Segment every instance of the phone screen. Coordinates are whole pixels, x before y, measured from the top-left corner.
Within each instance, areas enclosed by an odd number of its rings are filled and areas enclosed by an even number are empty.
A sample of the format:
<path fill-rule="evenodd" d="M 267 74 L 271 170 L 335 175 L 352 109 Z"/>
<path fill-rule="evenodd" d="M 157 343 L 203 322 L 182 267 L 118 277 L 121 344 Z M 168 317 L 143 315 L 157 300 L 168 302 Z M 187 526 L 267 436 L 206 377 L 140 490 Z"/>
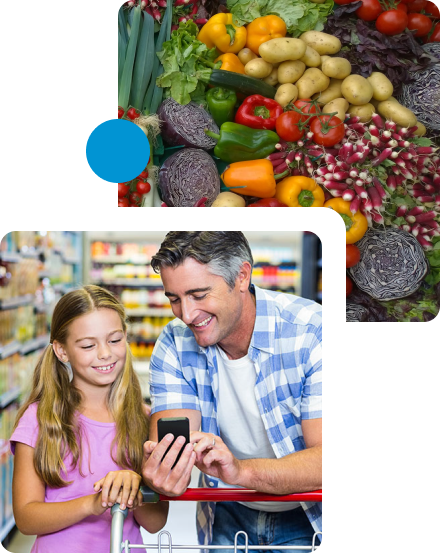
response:
<path fill-rule="evenodd" d="M 163 418 L 159 419 L 157 424 L 158 432 L 158 441 L 160 441 L 169 433 L 174 434 L 174 439 L 166 451 L 164 457 L 172 446 L 177 437 L 181 436 L 185 437 L 185 443 L 183 444 L 181 449 L 172 468 L 174 467 L 180 458 L 183 450 L 186 445 L 190 440 L 190 430 L 189 419 L 186 417 L 178 417 L 174 418 Z"/>

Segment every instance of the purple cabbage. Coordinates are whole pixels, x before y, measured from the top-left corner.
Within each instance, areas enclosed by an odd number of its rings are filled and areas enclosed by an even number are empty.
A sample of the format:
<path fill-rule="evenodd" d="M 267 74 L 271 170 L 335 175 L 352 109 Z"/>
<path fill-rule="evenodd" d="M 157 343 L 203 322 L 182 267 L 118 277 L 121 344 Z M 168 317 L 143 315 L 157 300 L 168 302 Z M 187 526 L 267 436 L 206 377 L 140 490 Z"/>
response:
<path fill-rule="evenodd" d="M 207 198 L 206 207 L 210 207 L 213 202 L 220 192 L 220 179 L 216 164 L 210 155 L 203 150 L 195 148 L 183 148 L 165 160 L 159 172 L 159 188 L 161 197 L 168 207 L 192 207 L 203 198 Z"/>
<path fill-rule="evenodd" d="M 170 146 L 176 146 L 183 145 L 189 147 L 201 148 L 205 150 L 212 150 L 218 142 L 205 134 L 205 128 L 217 134 L 220 132 L 218 127 L 208 112 L 193 101 L 185 105 L 181 105 L 172 98 L 167 98 L 160 106 L 157 114 L 161 122 L 161 132 L 163 140 Z"/>

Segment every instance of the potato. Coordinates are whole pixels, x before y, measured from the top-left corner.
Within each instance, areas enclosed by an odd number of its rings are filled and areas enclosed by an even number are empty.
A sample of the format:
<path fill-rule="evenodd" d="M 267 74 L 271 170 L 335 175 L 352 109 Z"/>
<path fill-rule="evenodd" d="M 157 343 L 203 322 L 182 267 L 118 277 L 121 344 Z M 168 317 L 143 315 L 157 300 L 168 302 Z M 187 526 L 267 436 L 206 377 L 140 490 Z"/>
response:
<path fill-rule="evenodd" d="M 257 58 L 258 56 L 248 48 L 243 48 L 237 55 L 243 65 L 245 65 L 250 61 Z"/>
<path fill-rule="evenodd" d="M 269 76 L 262 80 L 268 84 L 272 86 L 275 86 L 278 82 L 278 68 L 276 68 L 274 67 L 269 75 Z"/>
<path fill-rule="evenodd" d="M 341 49 L 342 45 L 339 39 L 329 34 L 317 31 L 306 31 L 300 35 L 299 39 L 305 42 L 309 46 L 315 49 L 320 55 L 333 54 L 338 53 Z"/>
<path fill-rule="evenodd" d="M 210 207 L 245 207 L 246 202 L 245 202 L 244 198 L 234 193 L 226 191 L 227 192 L 222 192 L 217 196 L 215 200 Z"/>
<path fill-rule="evenodd" d="M 259 53 L 262 58 L 269 63 L 275 63 L 290 60 L 296 60 L 303 57 L 307 48 L 306 44 L 301 39 L 286 37 L 281 38 L 275 38 L 261 44 L 259 48 Z"/>
<path fill-rule="evenodd" d="M 304 73 L 306 69 L 306 65 L 301 60 L 297 60 L 293 61 L 288 61 L 282 62 L 278 68 L 278 80 L 281 84 L 288 83 L 295 83 Z"/>
<path fill-rule="evenodd" d="M 330 83 L 328 87 L 322 92 L 315 94 L 311 99 L 317 99 L 319 104 L 326 104 L 335 99 L 342 97 L 341 88 L 342 79 L 330 79 Z"/>
<path fill-rule="evenodd" d="M 351 115 L 360 117 L 360 121 L 364 123 L 369 122 L 371 119 L 372 114 L 376 112 L 375 106 L 370 103 L 360 105 L 352 105 L 347 112 Z"/>
<path fill-rule="evenodd" d="M 356 105 L 362 105 L 368 103 L 373 96 L 373 89 L 370 83 L 362 76 L 353 74 L 344 79 L 341 85 L 342 96 L 351 104 Z"/>
<path fill-rule="evenodd" d="M 298 97 L 298 89 L 295 85 L 290 83 L 286 83 L 279 86 L 274 99 L 284 108 L 289 102 L 295 102 Z"/>
<path fill-rule="evenodd" d="M 419 122 L 416 123 L 417 127 L 417 130 L 412 134 L 415 136 L 423 136 L 426 134 L 427 130 L 424 124 Z"/>
<path fill-rule="evenodd" d="M 269 76 L 272 71 L 273 67 L 271 64 L 260 58 L 256 58 L 249 61 L 245 66 L 245 71 L 246 75 L 254 77 L 259 79 L 263 79 Z"/>
<path fill-rule="evenodd" d="M 319 54 L 312 47 L 307 45 L 306 51 L 304 55 L 300 60 L 300 61 L 304 62 L 307 67 L 319 67 L 321 64 L 321 58 Z"/>
<path fill-rule="evenodd" d="M 328 88 L 330 81 L 329 77 L 323 74 L 319 69 L 315 68 L 308 68 L 304 73 L 300 79 L 295 83 L 298 88 L 298 96 L 300 99 L 305 98 L 311 98 L 316 92 L 320 92 Z"/>
<path fill-rule="evenodd" d="M 373 99 L 380 101 L 384 101 L 388 99 L 392 96 L 393 92 L 393 85 L 387 76 L 380 72 L 373 72 L 367 79 L 373 89 Z"/>
<path fill-rule="evenodd" d="M 343 123 L 349 106 L 349 103 L 343 98 L 337 98 L 328 103 L 323 106 L 322 111 L 323 113 L 327 113 L 338 112 L 335 114 Z"/>
<path fill-rule="evenodd" d="M 397 102 L 397 101 L 388 99 L 387 101 L 379 102 L 378 107 L 378 111 L 380 115 L 387 119 L 394 121 L 398 125 L 405 127 L 411 127 L 417 125 L 417 120 L 415 114 L 409 109 Z"/>
<path fill-rule="evenodd" d="M 344 58 L 338 57 L 327 57 L 322 63 L 321 69 L 323 73 L 329 77 L 339 79 L 343 79 L 350 75 L 352 67 L 350 62 Z"/>

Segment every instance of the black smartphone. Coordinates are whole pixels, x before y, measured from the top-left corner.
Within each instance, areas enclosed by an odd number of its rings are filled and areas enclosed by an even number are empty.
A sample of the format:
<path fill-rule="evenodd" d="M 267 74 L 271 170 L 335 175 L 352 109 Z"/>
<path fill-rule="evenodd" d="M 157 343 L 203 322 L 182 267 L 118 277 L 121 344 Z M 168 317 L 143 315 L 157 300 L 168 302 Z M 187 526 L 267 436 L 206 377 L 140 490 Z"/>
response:
<path fill-rule="evenodd" d="M 176 465 L 180 458 L 183 450 L 186 445 L 190 440 L 190 428 L 189 419 L 186 417 L 177 417 L 175 418 L 163 418 L 159 419 L 157 424 L 158 434 L 158 442 L 160 442 L 166 435 L 170 433 L 174 435 L 174 439 L 166 451 L 164 457 L 172 446 L 177 437 L 181 436 L 185 437 L 185 443 L 183 444 L 181 449 L 172 468 Z"/>

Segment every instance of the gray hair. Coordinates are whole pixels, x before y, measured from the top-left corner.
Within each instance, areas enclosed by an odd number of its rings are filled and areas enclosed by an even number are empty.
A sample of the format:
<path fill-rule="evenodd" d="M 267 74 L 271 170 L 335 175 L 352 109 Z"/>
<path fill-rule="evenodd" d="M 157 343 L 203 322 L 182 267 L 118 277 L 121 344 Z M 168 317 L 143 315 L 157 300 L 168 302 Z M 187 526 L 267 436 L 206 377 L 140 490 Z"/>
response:
<path fill-rule="evenodd" d="M 249 262 L 253 268 L 253 259 L 249 244 L 242 232 L 214 231 L 204 231 L 178 232 L 168 232 L 157 254 L 152 257 L 151 264 L 153 270 L 158 274 L 163 267 L 176 267 L 182 264 L 187 258 L 191 258 L 200 263 L 208 265 L 210 273 L 222 277 L 231 289 L 234 285 L 244 262 Z"/>

